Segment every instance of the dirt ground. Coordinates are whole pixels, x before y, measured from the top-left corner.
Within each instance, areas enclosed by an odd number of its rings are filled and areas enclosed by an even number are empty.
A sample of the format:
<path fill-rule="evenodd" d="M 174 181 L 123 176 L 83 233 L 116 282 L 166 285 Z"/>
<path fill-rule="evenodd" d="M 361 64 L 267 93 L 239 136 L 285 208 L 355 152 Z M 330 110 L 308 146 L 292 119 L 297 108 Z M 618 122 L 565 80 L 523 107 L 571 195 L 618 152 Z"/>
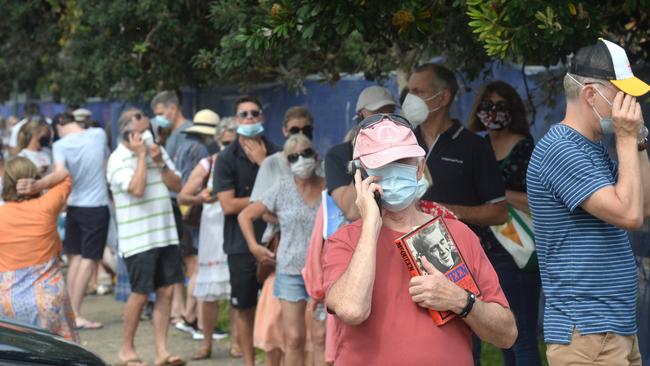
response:
<path fill-rule="evenodd" d="M 96 354 L 111 365 L 118 361 L 117 356 L 121 343 L 122 335 L 122 316 L 124 304 L 120 302 L 115 301 L 112 295 L 104 296 L 89 296 L 85 298 L 82 310 L 84 316 L 90 320 L 102 322 L 104 327 L 98 330 L 81 330 L 80 335 L 82 346 Z M 191 355 L 201 346 L 201 342 L 192 340 L 191 335 L 181 332 L 170 326 L 168 338 L 168 349 L 173 354 L 180 355 L 192 365 L 221 365 L 228 366 L 243 365 L 242 359 L 233 359 L 229 357 L 229 340 L 213 341 L 212 359 L 200 361 L 190 361 Z M 150 321 L 141 321 L 136 334 L 136 348 L 141 358 L 150 365 L 154 365 L 154 343 L 153 328 Z"/>

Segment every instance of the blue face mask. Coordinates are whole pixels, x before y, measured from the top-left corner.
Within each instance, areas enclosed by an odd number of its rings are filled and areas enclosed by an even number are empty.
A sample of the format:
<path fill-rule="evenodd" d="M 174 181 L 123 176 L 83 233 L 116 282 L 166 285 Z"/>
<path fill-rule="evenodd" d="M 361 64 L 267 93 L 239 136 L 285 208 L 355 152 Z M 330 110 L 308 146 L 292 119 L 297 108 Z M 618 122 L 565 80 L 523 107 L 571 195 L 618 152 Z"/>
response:
<path fill-rule="evenodd" d="M 398 163 L 391 163 L 383 167 L 375 169 L 367 169 L 367 174 L 381 177 L 379 183 L 383 190 L 383 194 L 381 198 L 382 206 L 388 210 L 394 212 L 402 211 L 406 208 L 416 199 L 418 199 L 417 194 L 420 189 L 418 189 L 420 185 L 417 179 L 417 166 Z"/>
<path fill-rule="evenodd" d="M 239 125 L 237 129 L 237 133 L 242 136 L 250 138 L 253 137 L 257 136 L 263 133 L 264 132 L 264 128 L 261 122 L 257 122 L 259 123 L 251 124 L 245 124 Z"/>
<path fill-rule="evenodd" d="M 165 117 L 162 115 L 156 115 L 153 120 L 160 128 L 168 128 L 171 124 L 169 120 Z"/>

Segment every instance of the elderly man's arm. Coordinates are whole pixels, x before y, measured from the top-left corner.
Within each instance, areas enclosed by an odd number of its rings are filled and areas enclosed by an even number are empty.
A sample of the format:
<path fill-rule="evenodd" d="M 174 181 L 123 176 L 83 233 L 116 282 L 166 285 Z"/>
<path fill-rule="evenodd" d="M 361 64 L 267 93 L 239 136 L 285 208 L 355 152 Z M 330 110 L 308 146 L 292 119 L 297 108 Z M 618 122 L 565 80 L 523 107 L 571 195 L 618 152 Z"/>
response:
<path fill-rule="evenodd" d="M 466 291 L 448 279 L 423 257 L 422 262 L 429 275 L 415 277 L 411 279 L 409 291 L 413 299 L 419 306 L 440 311 L 451 311 L 457 314 L 462 313 L 468 303 L 468 295 Z M 497 303 L 485 302 L 477 298 L 468 316 L 463 319 L 479 338 L 500 348 L 510 348 L 514 343 L 518 334 L 515 320 L 511 311 Z"/>
<path fill-rule="evenodd" d="M 507 206 L 507 202 L 504 200 L 496 203 L 488 203 L 476 206 L 450 205 L 444 205 L 448 208 L 462 221 L 471 224 L 483 226 L 499 225 L 504 223 L 507 219 L 508 215 Z"/>
<path fill-rule="evenodd" d="M 376 269 L 376 245 L 381 225 L 366 221 L 362 225 L 362 229 L 360 237 L 349 265 L 343 274 L 332 286 L 326 296 L 326 304 L 345 324 L 358 325 L 367 319 L 371 311 L 372 292 L 374 285 Z"/>
<path fill-rule="evenodd" d="M 361 323 L 367 319 L 371 311 L 372 292 L 374 286 L 376 270 L 376 247 L 382 224 L 379 208 L 374 200 L 374 192 L 380 188 L 374 181 L 375 177 L 370 177 L 362 181 L 358 170 L 355 176 L 355 183 L 357 194 L 356 204 L 363 220 L 361 232 L 358 242 L 347 268 L 341 276 L 331 287 L 326 296 L 326 303 L 329 309 L 333 310 L 342 321 L 348 324 L 356 325 Z"/>

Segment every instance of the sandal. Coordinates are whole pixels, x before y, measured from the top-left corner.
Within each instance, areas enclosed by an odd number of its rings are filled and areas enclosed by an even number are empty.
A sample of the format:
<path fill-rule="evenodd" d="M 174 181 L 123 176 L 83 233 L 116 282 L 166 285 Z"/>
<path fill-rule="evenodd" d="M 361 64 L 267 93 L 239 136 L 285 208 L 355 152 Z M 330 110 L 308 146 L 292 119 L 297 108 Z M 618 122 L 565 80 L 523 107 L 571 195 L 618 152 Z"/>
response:
<path fill-rule="evenodd" d="M 229 356 L 232 358 L 242 358 L 243 356 L 243 354 L 239 348 L 240 347 L 232 346 L 230 349 Z"/>
<path fill-rule="evenodd" d="M 142 365 L 143 365 L 143 361 L 139 358 L 137 357 L 136 357 L 123 361 L 121 360 L 114 364 L 114 366 L 132 366 L 133 364 Z"/>
<path fill-rule="evenodd" d="M 194 353 L 191 359 L 194 360 L 198 360 L 209 359 L 211 356 L 211 349 L 206 348 L 202 348 Z"/>
<path fill-rule="evenodd" d="M 157 363 L 154 365 L 159 366 L 184 366 L 186 363 L 183 359 L 178 356 L 170 355 L 166 357 L 162 363 Z"/>

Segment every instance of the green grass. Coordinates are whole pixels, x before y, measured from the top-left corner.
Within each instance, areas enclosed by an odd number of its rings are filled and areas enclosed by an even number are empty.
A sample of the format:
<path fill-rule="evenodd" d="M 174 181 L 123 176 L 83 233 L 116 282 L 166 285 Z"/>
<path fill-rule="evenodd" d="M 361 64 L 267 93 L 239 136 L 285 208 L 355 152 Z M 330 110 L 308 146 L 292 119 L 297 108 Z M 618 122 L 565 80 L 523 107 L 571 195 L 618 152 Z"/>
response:
<path fill-rule="evenodd" d="M 503 365 L 503 361 L 502 354 L 501 350 L 487 343 L 482 343 L 481 354 L 481 366 L 499 366 Z M 539 342 L 539 348 L 543 366 L 548 366 L 548 364 L 545 356 L 546 348 L 544 342 Z"/>

